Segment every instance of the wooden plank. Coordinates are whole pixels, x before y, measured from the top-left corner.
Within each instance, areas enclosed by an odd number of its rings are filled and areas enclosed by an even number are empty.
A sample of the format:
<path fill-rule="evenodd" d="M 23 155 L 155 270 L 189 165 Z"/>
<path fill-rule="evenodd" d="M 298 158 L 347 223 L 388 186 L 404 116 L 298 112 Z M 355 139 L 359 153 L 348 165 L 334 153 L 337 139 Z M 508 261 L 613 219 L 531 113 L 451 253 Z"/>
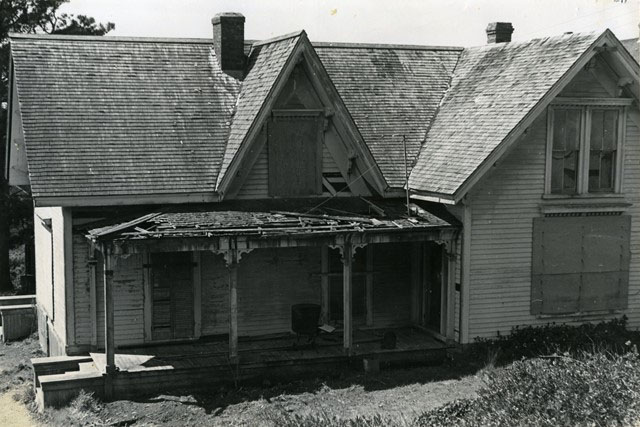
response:
<path fill-rule="evenodd" d="M 329 249 L 326 245 L 321 248 L 321 315 L 321 319 L 322 323 L 328 323 L 330 318 L 330 306 L 329 283 Z"/>
<path fill-rule="evenodd" d="M 153 296 L 152 292 L 151 275 L 150 269 L 146 268 L 143 271 L 143 307 L 144 315 L 143 313 L 144 321 L 144 338 L 145 342 L 149 342 L 153 340 L 152 331 L 152 312 L 153 308 L 152 301 Z M 144 265 L 150 264 L 150 255 L 148 251 L 146 251 L 142 254 Z"/>
<path fill-rule="evenodd" d="M 235 253 L 232 260 L 228 265 L 229 277 L 229 357 L 232 363 L 238 363 L 238 316 L 237 293 L 238 271 L 238 265 Z"/>
<path fill-rule="evenodd" d="M 463 213 L 463 230 L 462 263 L 462 279 L 460 295 L 460 319 L 459 323 L 460 331 L 460 343 L 464 344 L 468 343 L 470 339 L 469 334 L 470 289 L 471 273 L 471 254 L 472 232 L 472 215 L 471 206 L 465 202 Z"/>
<path fill-rule="evenodd" d="M 347 355 L 351 355 L 353 338 L 352 301 L 352 272 L 353 248 L 350 242 L 346 242 L 343 246 L 342 260 L 343 264 L 343 344 L 344 350 Z"/>
<path fill-rule="evenodd" d="M 90 293 L 89 298 L 91 330 L 91 348 L 97 348 L 97 326 L 98 322 L 97 315 L 97 285 L 96 287 L 97 279 L 97 273 L 96 264 L 97 260 L 94 246 L 93 243 L 90 247 L 89 272 L 89 291 Z"/>
<path fill-rule="evenodd" d="M 366 326 L 372 326 L 374 322 L 373 291 L 374 293 L 373 287 L 374 281 L 373 270 L 374 266 L 373 259 L 373 254 L 374 246 L 370 245 L 366 248 L 366 276 L 365 280 L 366 304 Z"/>
<path fill-rule="evenodd" d="M 193 258 L 194 265 L 193 270 L 193 307 L 194 329 L 193 335 L 195 339 L 200 338 L 202 327 L 201 312 L 202 302 L 201 304 L 202 296 L 201 264 L 201 252 L 197 251 L 193 251 Z"/>
<path fill-rule="evenodd" d="M 455 288 L 457 263 L 456 254 L 456 240 L 451 240 L 448 245 L 447 256 L 447 266 L 448 270 L 446 286 L 447 299 L 446 312 L 446 326 L 445 335 L 448 340 L 455 340 L 455 306 L 456 292 Z"/>
<path fill-rule="evenodd" d="M 105 396 L 107 399 L 111 398 L 113 390 L 111 379 L 116 370 L 115 361 L 114 322 L 113 293 L 113 272 L 112 267 L 113 261 L 110 248 L 103 246 L 103 259 L 104 264 L 103 268 L 104 298 L 105 328 L 105 370 L 106 376 L 104 386 Z"/>

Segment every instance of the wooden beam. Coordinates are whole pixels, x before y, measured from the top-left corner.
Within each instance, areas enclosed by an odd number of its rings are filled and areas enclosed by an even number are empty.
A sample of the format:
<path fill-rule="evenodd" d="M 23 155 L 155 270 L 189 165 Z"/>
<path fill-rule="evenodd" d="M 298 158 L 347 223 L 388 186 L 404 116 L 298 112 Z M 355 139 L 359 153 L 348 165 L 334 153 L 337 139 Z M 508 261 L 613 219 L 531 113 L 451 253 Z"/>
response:
<path fill-rule="evenodd" d="M 113 291 L 113 281 L 112 258 L 111 249 L 107 246 L 103 246 L 103 264 L 104 298 L 105 332 L 105 398 L 110 399 L 113 393 L 113 385 L 111 380 L 116 370 L 115 359 L 114 324 Z"/>
<path fill-rule="evenodd" d="M 89 269 L 89 300 L 90 308 L 91 330 L 91 347 L 94 351 L 97 347 L 97 326 L 98 322 L 97 313 L 97 264 L 96 251 L 94 245 L 91 243 L 89 253 L 90 257 L 88 261 Z"/>
<path fill-rule="evenodd" d="M 228 262 L 229 280 L 229 358 L 232 363 L 236 364 L 238 361 L 238 317 L 237 294 L 238 272 L 238 262 L 236 250 L 230 250 L 229 263 Z"/>
<path fill-rule="evenodd" d="M 329 273 L 329 247 L 325 245 L 321 247 L 321 319 L 323 324 L 328 323 L 330 319 L 330 306 L 329 283 L 330 278 Z"/>
<path fill-rule="evenodd" d="M 351 242 L 346 242 L 342 247 L 343 277 L 343 344 L 344 350 L 347 355 L 351 355 L 353 342 L 352 333 L 353 326 L 352 321 L 352 271 L 353 249 Z"/>
<path fill-rule="evenodd" d="M 446 286 L 447 297 L 446 316 L 446 328 L 445 335 L 448 340 L 455 341 L 455 301 L 456 293 L 455 286 L 456 266 L 457 262 L 456 255 L 456 240 L 451 240 L 447 246 L 446 256 L 448 271 Z"/>
<path fill-rule="evenodd" d="M 152 273 L 150 268 L 143 268 L 143 302 L 144 306 L 143 308 L 144 338 L 145 342 L 150 342 L 153 340 L 152 325 L 152 313 L 153 307 L 152 300 L 153 296 L 151 278 L 152 280 Z M 151 265 L 150 254 L 148 251 L 142 252 L 143 261 L 143 265 Z"/>
<path fill-rule="evenodd" d="M 469 305 L 470 291 L 471 250 L 472 224 L 472 212 L 470 206 L 467 201 L 464 205 L 463 216 L 463 232 L 462 259 L 460 301 L 460 320 L 459 324 L 460 336 L 460 343 L 465 344 L 469 342 L 469 313 L 470 309 Z"/>
<path fill-rule="evenodd" d="M 425 258 L 425 253 L 423 249 L 424 244 L 421 242 L 412 242 L 411 245 L 411 319 L 413 323 L 418 325 L 422 324 L 421 320 L 422 302 L 422 298 L 425 276 L 422 268 Z"/>
<path fill-rule="evenodd" d="M 193 266 L 193 303 L 194 325 L 194 338 L 200 338 L 202 326 L 201 315 L 201 309 L 202 305 L 201 296 L 202 292 L 201 267 L 201 252 L 194 250 L 193 255 L 194 268 Z"/>
<path fill-rule="evenodd" d="M 366 249 L 366 275 L 365 279 L 366 305 L 366 326 L 373 326 L 374 320 L 374 311 L 373 306 L 374 302 L 373 295 L 374 280 L 373 269 L 373 252 L 374 246 L 369 245 Z"/>

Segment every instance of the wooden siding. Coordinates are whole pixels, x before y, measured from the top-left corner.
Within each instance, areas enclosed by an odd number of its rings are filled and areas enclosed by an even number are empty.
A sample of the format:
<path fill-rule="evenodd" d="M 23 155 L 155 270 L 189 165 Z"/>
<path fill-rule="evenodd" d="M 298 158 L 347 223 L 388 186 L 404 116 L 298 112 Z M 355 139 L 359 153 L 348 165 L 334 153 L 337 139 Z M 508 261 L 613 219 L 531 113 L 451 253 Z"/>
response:
<path fill-rule="evenodd" d="M 115 333 L 115 340 L 116 346 L 121 345 L 142 344 L 144 340 L 144 280 L 142 254 L 135 254 L 127 257 L 116 257 L 113 267 L 114 271 L 113 282 L 114 289 L 113 294 Z M 98 255 L 96 271 L 99 278 L 96 282 L 97 308 L 97 342 L 99 348 L 104 348 L 104 297 L 103 274 L 103 262 L 102 257 Z"/>
<path fill-rule="evenodd" d="M 90 269 L 88 262 L 91 255 L 89 242 L 82 234 L 74 234 L 73 239 L 73 280 L 75 316 L 75 343 L 78 345 L 90 345 L 92 336 L 92 322 L 96 320 L 91 318 L 90 284 Z"/>
<path fill-rule="evenodd" d="M 610 318 L 616 315 L 595 314 L 580 316 L 531 316 L 531 270 L 533 219 L 541 216 L 541 199 L 544 189 L 546 134 L 546 117 L 539 117 L 521 138 L 512 152 L 489 173 L 470 194 L 470 202 L 473 207 L 472 217 L 469 337 L 494 336 L 497 332 L 508 333 L 513 326 L 544 324 L 551 322 L 577 323 L 587 320 Z M 640 327 L 640 267 L 638 261 L 640 253 L 640 153 L 638 130 L 631 120 L 627 120 L 623 190 L 626 197 L 633 205 L 628 212 L 632 217 L 631 253 L 632 253 L 627 314 L 633 327 Z"/>
<path fill-rule="evenodd" d="M 559 95 L 562 97 L 600 97 L 605 98 L 610 96 L 604 87 L 589 71 L 582 69 L 574 78 L 564 89 Z"/>

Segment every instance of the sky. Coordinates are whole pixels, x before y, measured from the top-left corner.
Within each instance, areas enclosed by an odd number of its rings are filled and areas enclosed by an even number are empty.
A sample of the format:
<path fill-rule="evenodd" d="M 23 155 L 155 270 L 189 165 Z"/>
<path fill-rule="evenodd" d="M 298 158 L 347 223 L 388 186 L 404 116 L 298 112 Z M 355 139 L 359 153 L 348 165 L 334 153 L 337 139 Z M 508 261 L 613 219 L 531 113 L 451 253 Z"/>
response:
<path fill-rule="evenodd" d="M 209 38 L 212 34 L 210 18 L 220 12 L 241 12 L 245 17 L 245 39 L 264 39 L 304 29 L 313 41 L 469 46 L 481 45 L 486 43 L 485 27 L 490 22 L 511 22 L 515 29 L 512 40 L 523 40 L 571 32 L 602 31 L 608 27 L 621 39 L 638 38 L 640 15 L 640 0 L 394 0 L 145 0 L 73 0 L 61 7 L 60 12 L 89 15 L 102 22 L 110 21 L 116 23 L 116 29 L 109 34 L 115 36 Z"/>

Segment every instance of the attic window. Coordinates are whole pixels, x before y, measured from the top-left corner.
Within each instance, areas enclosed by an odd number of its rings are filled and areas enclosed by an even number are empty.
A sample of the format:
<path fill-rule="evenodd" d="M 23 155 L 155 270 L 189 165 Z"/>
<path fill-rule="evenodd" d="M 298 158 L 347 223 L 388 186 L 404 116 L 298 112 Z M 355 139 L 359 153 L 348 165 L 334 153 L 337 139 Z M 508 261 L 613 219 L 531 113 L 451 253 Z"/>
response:
<path fill-rule="evenodd" d="M 623 135 L 625 110 L 623 105 L 584 105 L 574 102 L 578 105 L 554 105 L 549 107 L 548 120 L 548 133 L 546 194 L 557 195 L 588 195 L 608 193 L 617 193 L 621 192 L 622 155 Z"/>

